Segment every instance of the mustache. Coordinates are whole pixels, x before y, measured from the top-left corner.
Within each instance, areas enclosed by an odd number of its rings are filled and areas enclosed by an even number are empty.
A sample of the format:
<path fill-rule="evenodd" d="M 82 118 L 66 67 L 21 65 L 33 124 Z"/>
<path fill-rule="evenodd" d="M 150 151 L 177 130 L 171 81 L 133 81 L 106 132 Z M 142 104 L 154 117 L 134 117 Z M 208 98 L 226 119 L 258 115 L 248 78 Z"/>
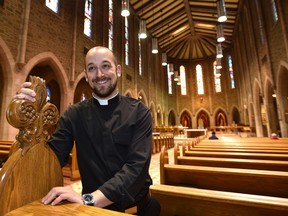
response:
<path fill-rule="evenodd" d="M 110 78 L 106 77 L 97 77 L 93 79 L 92 78 L 92 82 L 97 82 L 106 81 L 110 80 Z"/>

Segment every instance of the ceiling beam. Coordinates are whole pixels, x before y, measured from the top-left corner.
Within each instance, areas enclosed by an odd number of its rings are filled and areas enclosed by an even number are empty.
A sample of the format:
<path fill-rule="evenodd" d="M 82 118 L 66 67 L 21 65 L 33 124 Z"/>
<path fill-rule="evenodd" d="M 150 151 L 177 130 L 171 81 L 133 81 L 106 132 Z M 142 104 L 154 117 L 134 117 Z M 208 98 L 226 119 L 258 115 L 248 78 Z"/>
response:
<path fill-rule="evenodd" d="M 191 11 L 190 7 L 189 2 L 188 0 L 184 0 L 185 9 L 188 19 L 190 29 L 192 37 L 193 36 L 195 36 L 195 33 L 193 20 L 191 15 Z"/>

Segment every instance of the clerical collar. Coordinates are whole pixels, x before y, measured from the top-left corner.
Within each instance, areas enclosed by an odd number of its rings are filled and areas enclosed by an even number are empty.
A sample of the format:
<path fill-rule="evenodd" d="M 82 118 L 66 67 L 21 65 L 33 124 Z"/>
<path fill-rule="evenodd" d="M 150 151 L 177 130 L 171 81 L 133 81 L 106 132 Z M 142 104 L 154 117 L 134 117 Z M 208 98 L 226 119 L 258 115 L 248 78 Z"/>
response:
<path fill-rule="evenodd" d="M 92 94 L 93 98 L 97 100 L 98 101 L 100 105 L 105 106 L 103 105 L 108 105 L 108 101 L 116 97 L 119 93 L 118 91 L 115 95 L 114 95 L 107 99 L 103 99 L 97 98 L 97 97 L 92 91 Z"/>

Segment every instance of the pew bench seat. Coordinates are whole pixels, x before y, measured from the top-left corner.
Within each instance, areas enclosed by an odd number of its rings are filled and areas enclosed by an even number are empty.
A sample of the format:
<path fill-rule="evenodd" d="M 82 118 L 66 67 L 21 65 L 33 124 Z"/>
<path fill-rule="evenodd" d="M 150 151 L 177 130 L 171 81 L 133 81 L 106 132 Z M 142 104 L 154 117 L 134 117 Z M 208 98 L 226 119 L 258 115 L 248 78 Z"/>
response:
<path fill-rule="evenodd" d="M 199 146 L 200 147 L 190 148 L 187 150 L 192 151 L 197 151 L 214 152 L 227 152 L 244 153 L 258 153 L 283 154 L 288 154 L 288 149 L 271 149 L 251 148 L 214 148 L 207 148 Z"/>
<path fill-rule="evenodd" d="M 150 187 L 151 195 L 157 199 L 162 207 L 161 212 L 161 216 L 173 216 L 177 215 L 186 216 L 199 216 L 222 215 L 245 216 L 282 216 L 288 214 L 288 199 L 284 198 L 254 195 L 210 190 L 167 185 L 153 185 Z"/>
<path fill-rule="evenodd" d="M 178 156 L 174 162 L 175 164 L 184 165 L 202 166 L 215 167 L 237 168 L 246 169 L 268 170 L 277 171 L 283 171 L 288 172 L 288 161 L 269 160 L 247 159 L 222 158 L 200 157 L 182 156 Z"/>
<path fill-rule="evenodd" d="M 275 160 L 288 161 L 288 154 L 281 154 L 261 153 L 256 153 L 228 152 L 217 152 L 197 151 L 196 150 L 190 151 L 192 150 L 185 151 L 184 149 L 183 154 L 183 156 L 198 157 L 209 157 L 228 158 L 234 158 L 251 159 L 270 160 Z"/>
<path fill-rule="evenodd" d="M 288 172 L 263 170 L 243 169 L 216 167 L 194 166 L 170 164 L 165 164 L 162 168 L 160 165 L 160 183 L 163 184 L 179 186 L 185 186 L 206 189 L 226 191 L 242 193 L 254 194 L 288 198 Z"/>

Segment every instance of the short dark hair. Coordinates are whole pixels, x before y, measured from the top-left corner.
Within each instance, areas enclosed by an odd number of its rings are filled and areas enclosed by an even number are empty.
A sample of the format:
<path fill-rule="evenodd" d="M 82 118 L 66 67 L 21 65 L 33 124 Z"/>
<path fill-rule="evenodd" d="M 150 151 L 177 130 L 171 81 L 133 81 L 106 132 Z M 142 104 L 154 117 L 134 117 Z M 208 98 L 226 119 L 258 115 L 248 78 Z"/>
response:
<path fill-rule="evenodd" d="M 212 134 L 215 135 L 216 134 L 215 131 L 212 131 Z"/>

